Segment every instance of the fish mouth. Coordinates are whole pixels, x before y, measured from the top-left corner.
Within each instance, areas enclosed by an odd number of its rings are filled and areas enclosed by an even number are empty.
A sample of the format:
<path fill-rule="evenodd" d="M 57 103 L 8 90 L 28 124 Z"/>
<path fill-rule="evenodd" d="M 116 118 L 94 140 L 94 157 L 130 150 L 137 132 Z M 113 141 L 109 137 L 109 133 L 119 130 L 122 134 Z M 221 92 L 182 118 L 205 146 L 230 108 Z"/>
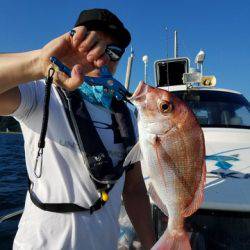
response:
<path fill-rule="evenodd" d="M 135 91 L 131 97 L 128 99 L 132 102 L 138 100 L 138 99 L 146 94 L 148 87 L 148 85 L 143 82 L 145 81 L 140 81 L 140 82 L 137 87 Z"/>

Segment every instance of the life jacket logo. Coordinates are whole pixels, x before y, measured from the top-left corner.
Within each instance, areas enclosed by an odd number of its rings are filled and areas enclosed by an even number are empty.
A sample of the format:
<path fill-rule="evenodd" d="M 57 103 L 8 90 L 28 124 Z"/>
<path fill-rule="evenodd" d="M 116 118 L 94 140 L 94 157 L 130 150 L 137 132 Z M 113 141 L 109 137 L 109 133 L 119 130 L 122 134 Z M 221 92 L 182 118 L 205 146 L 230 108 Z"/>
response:
<path fill-rule="evenodd" d="M 94 156 L 94 159 L 98 162 L 99 162 L 105 158 L 105 155 L 102 153 L 98 154 L 100 155 Z"/>

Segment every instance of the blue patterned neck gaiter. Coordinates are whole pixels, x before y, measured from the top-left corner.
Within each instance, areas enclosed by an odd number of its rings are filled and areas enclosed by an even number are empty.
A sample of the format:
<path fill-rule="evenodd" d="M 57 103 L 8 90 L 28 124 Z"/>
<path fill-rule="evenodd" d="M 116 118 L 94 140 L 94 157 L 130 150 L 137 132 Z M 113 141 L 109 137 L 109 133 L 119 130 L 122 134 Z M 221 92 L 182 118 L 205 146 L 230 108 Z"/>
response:
<path fill-rule="evenodd" d="M 98 105 L 106 108 L 109 109 L 111 108 L 111 104 L 113 96 L 113 95 L 110 90 L 101 85 L 95 85 L 97 86 L 90 85 L 87 83 L 83 83 L 79 88 L 81 94 L 83 99 L 86 100 L 95 105 Z"/>

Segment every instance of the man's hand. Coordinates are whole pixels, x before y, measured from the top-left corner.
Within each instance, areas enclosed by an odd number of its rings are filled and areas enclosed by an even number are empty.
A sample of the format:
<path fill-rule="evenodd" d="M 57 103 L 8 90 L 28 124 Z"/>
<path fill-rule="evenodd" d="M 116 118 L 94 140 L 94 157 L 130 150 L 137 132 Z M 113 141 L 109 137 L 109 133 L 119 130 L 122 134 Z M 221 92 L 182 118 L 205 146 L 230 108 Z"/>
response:
<path fill-rule="evenodd" d="M 73 90 L 82 84 L 85 75 L 91 72 L 94 76 L 98 76 L 99 71 L 97 68 L 109 63 L 109 65 L 115 69 L 116 64 L 110 64 L 108 55 L 105 54 L 106 45 L 113 43 L 113 39 L 101 31 L 94 31 L 88 32 L 84 26 L 74 28 L 76 32 L 72 38 L 69 32 L 51 41 L 41 49 L 22 53 L 0 54 L 0 115 L 7 115 L 13 112 L 20 104 L 21 99 L 19 91 L 17 87 L 19 83 L 25 83 L 47 77 L 49 67 L 51 66 L 50 57 L 53 56 L 57 57 L 60 61 L 71 69 L 71 78 L 62 72 L 57 72 L 54 76 L 54 81 L 59 85 L 68 90 Z"/>
<path fill-rule="evenodd" d="M 93 71 L 95 68 L 100 67 L 108 63 L 109 57 L 105 53 L 106 46 L 110 43 L 109 39 L 105 37 L 103 33 L 98 31 L 93 31 L 87 32 L 87 30 L 84 26 L 80 26 L 75 28 L 74 27 L 75 33 L 72 37 L 69 32 L 53 40 L 46 45 L 41 49 L 41 68 L 43 76 L 47 76 L 48 68 L 51 66 L 50 57 L 53 56 L 57 57 L 61 62 L 67 66 L 72 70 L 70 78 L 62 72 L 57 72 L 55 79 L 56 83 L 64 88 L 68 90 L 73 90 L 80 86 L 83 81 L 84 76 L 89 72 Z"/>

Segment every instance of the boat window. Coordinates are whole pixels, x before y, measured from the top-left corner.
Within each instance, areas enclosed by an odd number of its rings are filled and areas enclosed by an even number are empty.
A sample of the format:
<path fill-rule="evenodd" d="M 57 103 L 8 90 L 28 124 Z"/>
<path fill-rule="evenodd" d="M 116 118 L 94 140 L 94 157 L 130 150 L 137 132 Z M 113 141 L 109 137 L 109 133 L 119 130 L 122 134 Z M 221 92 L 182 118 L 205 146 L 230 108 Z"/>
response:
<path fill-rule="evenodd" d="M 189 59 L 187 58 L 173 58 L 175 59 L 170 59 L 160 60 L 155 63 L 156 77 L 157 88 L 158 87 L 170 86 L 179 85 L 183 85 L 183 79 L 182 81 L 183 75 L 184 73 L 188 72 L 189 68 Z"/>
<path fill-rule="evenodd" d="M 243 128 L 250 128 L 250 109 L 249 102 L 240 94 L 219 91 L 203 90 L 191 90 L 187 91 L 178 91 L 172 92 L 186 102 L 191 108 L 195 114 L 201 126 L 206 127 L 220 127 Z"/>

